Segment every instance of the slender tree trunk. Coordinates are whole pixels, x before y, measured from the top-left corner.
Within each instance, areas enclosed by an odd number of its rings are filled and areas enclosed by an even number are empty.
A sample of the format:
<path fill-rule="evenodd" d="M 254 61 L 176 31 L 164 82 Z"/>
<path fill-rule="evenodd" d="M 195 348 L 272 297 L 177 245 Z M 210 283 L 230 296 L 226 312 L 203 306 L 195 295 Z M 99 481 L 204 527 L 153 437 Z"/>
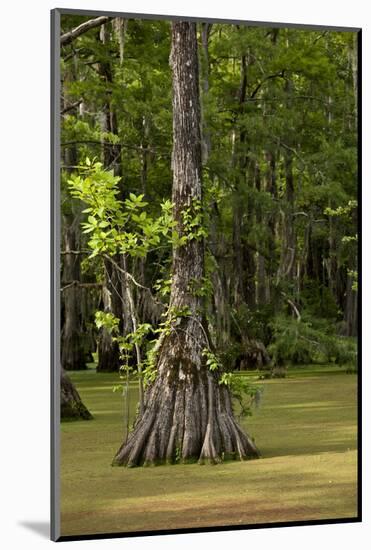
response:
<path fill-rule="evenodd" d="M 285 245 L 284 256 L 283 271 L 284 277 L 291 281 L 293 280 L 294 275 L 294 271 L 296 251 L 294 225 L 294 188 L 293 165 L 293 160 L 291 151 L 287 151 L 285 157 L 286 196 L 286 210 L 284 238 L 284 247 Z"/>
<path fill-rule="evenodd" d="M 120 277 L 113 265 L 108 260 L 104 260 L 104 265 L 105 281 L 103 293 L 103 307 L 105 312 L 113 313 L 120 320 L 120 330 L 123 331 L 122 312 L 122 302 Z M 109 61 L 105 60 L 98 63 L 98 71 L 107 88 L 102 115 L 102 132 L 107 132 L 118 136 L 118 126 L 116 113 L 112 105 L 111 94 L 112 96 L 113 77 L 111 65 Z M 113 372 L 118 371 L 120 364 L 120 354 L 118 344 L 112 338 L 108 331 L 103 327 L 100 332 L 98 343 L 98 357 L 97 372 Z M 117 144 L 113 146 L 103 146 L 102 152 L 104 165 L 106 169 L 112 169 L 115 175 L 121 176 L 121 147 Z M 108 39 L 108 31 L 105 24 L 101 26 L 100 33 L 100 39 L 103 44 L 106 44 Z"/>
<path fill-rule="evenodd" d="M 207 101 L 209 90 L 209 72 L 210 68 L 209 63 L 209 48 L 208 50 L 210 31 L 211 33 L 212 24 L 208 23 L 201 23 L 201 37 L 202 49 L 200 57 L 201 61 L 202 89 L 201 113 L 202 129 L 202 160 L 203 164 L 206 164 L 211 152 L 211 137 L 205 115 L 205 105 Z"/>
<path fill-rule="evenodd" d="M 118 135 L 118 124 L 116 112 L 114 107 L 112 104 L 112 88 L 114 85 L 113 71 L 110 62 L 106 60 L 98 62 L 98 71 L 100 76 L 107 88 L 106 91 L 103 107 L 102 120 L 102 131 L 110 133 L 116 136 Z M 111 146 L 103 146 L 103 155 L 105 168 L 113 169 L 115 175 L 121 175 L 122 170 L 121 165 L 121 147 L 118 143 Z M 105 45 L 107 44 L 108 36 L 108 31 L 105 24 L 101 26 L 100 33 L 100 40 Z"/>
<path fill-rule="evenodd" d="M 213 298 L 210 305 L 211 315 L 215 323 L 213 334 L 215 335 L 215 343 L 218 348 L 222 348 L 228 343 L 230 334 L 229 297 L 229 287 L 226 274 L 226 266 L 224 260 L 224 255 L 227 247 L 223 234 L 218 233 L 218 226 L 220 215 L 216 201 L 212 206 L 210 214 L 210 240 L 209 245 L 211 252 L 214 256 L 215 266 L 210 275 L 211 281 L 214 289 Z M 201 119 L 202 161 L 203 165 L 206 165 L 211 154 L 212 148 L 211 134 L 208 121 L 206 115 L 206 108 L 208 100 L 209 90 L 210 65 L 209 56 L 209 40 L 212 27 L 211 23 L 203 23 L 200 25 L 201 47 L 200 56 L 201 94 Z M 212 182 L 214 179 L 214 175 L 210 168 L 209 175 Z"/>
<path fill-rule="evenodd" d="M 106 313 L 111 313 L 121 321 L 122 311 L 121 282 L 117 271 L 110 261 L 104 259 L 105 283 L 102 294 L 103 308 Z M 102 328 L 98 340 L 98 357 L 97 372 L 118 372 L 120 365 L 120 352 L 117 342 L 113 341 L 109 332 L 104 328 Z M 120 322 L 120 327 L 122 331 L 122 322 Z"/>
<path fill-rule="evenodd" d="M 97 350 L 98 330 L 95 325 L 94 314 L 98 307 L 99 298 L 100 292 L 95 289 L 80 287 L 81 328 L 84 336 L 84 344 L 85 358 L 87 363 L 92 363 L 94 360 L 93 355 Z M 92 280 L 87 282 L 93 282 Z"/>
<path fill-rule="evenodd" d="M 268 273 L 267 283 L 267 302 L 272 302 L 276 305 L 276 295 L 274 291 L 274 286 L 273 282 L 276 275 L 278 260 L 277 262 L 276 239 L 276 225 L 277 223 L 275 205 L 273 205 L 267 219 L 268 239 L 268 244 L 267 248 L 269 253 L 267 269 Z M 274 151 L 267 152 L 268 173 L 267 176 L 267 192 L 271 195 L 272 203 L 277 201 L 276 165 L 276 155 Z"/>
<path fill-rule="evenodd" d="M 130 466 L 179 461 L 220 461 L 223 456 L 245 458 L 258 456 L 258 452 L 252 440 L 243 432 L 234 419 L 230 395 L 226 386 L 219 384 L 216 376 L 208 370 L 202 351 L 211 344 L 204 318 L 202 298 L 189 291 L 192 280 L 200 281 L 204 274 L 204 245 L 202 240 L 194 238 L 173 249 L 172 282 L 168 319 L 170 329 L 160 337 L 157 347 L 157 378 L 146 391 L 144 412 L 138 416 L 134 429 L 127 441 L 121 446 L 114 459 L 114 464 Z M 186 209 L 191 209 L 196 201 L 202 201 L 201 168 L 201 147 L 196 24 L 187 22 L 174 22 L 172 26 L 172 42 L 171 63 L 173 75 L 173 215 L 180 236 L 186 236 L 182 213 Z"/>
<path fill-rule="evenodd" d="M 277 284 L 282 280 L 293 282 L 295 262 L 296 255 L 294 221 L 294 186 L 292 153 L 289 151 L 285 151 L 284 162 L 284 169 L 286 185 L 285 202 L 283 209 L 281 211 L 282 218 L 281 225 L 281 233 L 282 237 L 280 264 L 277 274 Z"/>
<path fill-rule="evenodd" d="M 241 196 L 246 197 L 248 183 L 246 178 L 253 180 L 254 176 L 251 172 L 251 165 L 248 161 L 247 141 L 248 137 L 244 122 L 242 122 L 237 141 L 234 137 L 234 150 L 232 156 L 233 169 L 236 174 L 236 190 L 233 203 L 233 241 L 235 282 L 234 295 L 234 302 L 237 307 L 243 303 L 247 304 L 251 307 L 255 307 L 256 301 L 255 276 L 255 263 L 254 254 L 247 244 L 242 242 L 244 205 Z M 236 121 L 238 121 L 238 116 L 244 114 L 247 89 L 247 72 L 248 64 L 247 55 L 241 56 L 241 68 L 240 85 L 238 93 L 238 110 L 236 114 Z M 251 221 L 253 214 L 253 207 L 249 196 L 247 202 L 247 216 Z M 235 129 L 233 134 L 236 135 Z"/>
<path fill-rule="evenodd" d="M 294 141 L 292 135 L 292 130 L 286 137 L 287 145 L 283 152 L 284 160 L 285 194 L 285 203 L 283 212 L 281 261 L 278 276 L 278 281 L 284 279 L 292 284 L 294 277 L 296 253 L 296 241 L 294 223 L 294 199 L 295 201 L 294 188 L 293 157 L 292 149 L 294 145 Z M 292 80 L 287 80 L 285 86 L 286 98 L 287 96 L 286 105 L 288 109 L 292 108 L 293 83 Z M 289 47 L 288 40 L 287 41 L 287 47 Z"/>
<path fill-rule="evenodd" d="M 266 260 L 264 256 L 257 251 L 256 272 L 256 282 L 257 280 L 256 289 L 257 304 L 263 304 L 267 303 L 268 297 L 268 287 L 266 277 Z M 258 162 L 255 162 L 255 188 L 258 193 L 262 190 L 261 179 L 261 173 L 260 168 Z M 263 214 L 261 206 L 258 204 L 256 207 L 256 223 L 259 228 L 263 225 Z"/>
<path fill-rule="evenodd" d="M 346 327 L 346 336 L 356 336 L 357 334 L 357 291 L 352 288 L 353 284 L 353 277 L 348 274 L 347 276 L 346 289 L 346 295 L 344 317 Z"/>
<path fill-rule="evenodd" d="M 126 275 L 122 275 L 122 295 L 125 300 L 125 305 L 127 305 L 127 312 L 125 306 L 124 311 L 125 317 L 129 316 L 132 330 L 135 333 L 138 327 L 137 315 L 132 291 L 131 287 L 131 283 Z M 139 380 L 138 384 L 139 386 L 139 411 L 142 415 L 144 411 L 144 388 L 142 370 L 142 361 L 140 345 L 137 343 L 134 344 L 137 363 L 137 367 Z M 125 273 L 127 273 L 126 257 L 122 255 L 122 263 Z M 124 318 L 125 327 L 129 327 L 128 319 Z"/>

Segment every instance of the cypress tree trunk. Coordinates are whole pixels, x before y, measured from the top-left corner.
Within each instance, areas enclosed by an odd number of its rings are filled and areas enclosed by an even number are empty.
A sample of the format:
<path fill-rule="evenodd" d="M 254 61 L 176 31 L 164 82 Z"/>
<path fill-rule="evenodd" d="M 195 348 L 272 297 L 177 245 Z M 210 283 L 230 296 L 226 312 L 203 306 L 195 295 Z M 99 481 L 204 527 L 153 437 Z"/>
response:
<path fill-rule="evenodd" d="M 202 240 L 193 238 L 184 245 L 173 248 L 172 282 L 169 312 L 170 330 L 162 335 L 157 346 L 157 378 L 146 391 L 144 412 L 138 416 L 132 433 L 116 454 L 113 464 L 130 466 L 180 461 L 219 462 L 224 455 L 239 458 L 258 457 L 258 452 L 252 440 L 243 432 L 234 419 L 230 397 L 227 387 L 219 384 L 217 378 L 207 368 L 202 350 L 210 345 L 208 333 L 204 319 L 202 298 L 189 291 L 193 280 L 200 281 L 204 274 L 204 246 Z M 173 214 L 180 236 L 185 235 L 182 212 L 201 199 L 201 147 L 196 24 L 187 22 L 175 22 L 172 26 L 172 42 L 171 63 L 173 75 Z M 186 315 L 177 315 L 180 310 L 187 311 Z"/>
<path fill-rule="evenodd" d="M 74 285 L 68 286 L 73 281 L 80 281 L 80 268 L 81 256 L 69 253 L 79 248 L 79 214 L 76 214 L 71 204 L 62 216 L 62 237 L 63 247 L 66 253 L 63 257 L 63 268 L 61 277 L 62 285 L 68 287 L 61 294 L 61 306 L 63 311 L 61 333 L 61 360 L 62 368 L 69 370 L 82 370 L 87 368 L 86 364 L 85 341 L 81 324 L 80 289 Z M 66 172 L 71 173 L 78 162 L 77 146 L 73 144 L 64 150 L 63 161 L 66 167 Z M 62 108 L 68 106 L 68 93 L 65 86 L 65 82 L 62 82 L 63 92 Z M 68 81 L 75 78 L 74 74 L 66 74 L 64 79 Z"/>
<path fill-rule="evenodd" d="M 200 57 L 200 61 L 202 78 L 201 77 L 202 82 L 201 86 L 203 94 L 202 95 L 203 100 L 207 99 L 209 91 L 209 72 L 210 68 L 209 55 L 209 40 L 212 24 L 208 23 L 201 23 L 201 40 L 202 48 Z M 201 111 L 202 133 L 202 160 L 203 164 L 206 164 L 209 158 L 211 151 L 211 135 L 204 114 L 204 101 L 201 101 Z"/>
<path fill-rule="evenodd" d="M 84 341 L 80 319 L 81 308 L 80 307 L 80 289 L 74 285 L 68 286 L 71 282 L 80 280 L 80 260 L 79 256 L 68 252 L 76 249 L 76 237 L 72 222 L 66 217 L 64 217 L 63 230 L 63 236 L 64 246 L 66 253 L 63 259 L 62 288 L 65 283 L 67 287 L 63 293 L 64 321 L 61 333 L 61 359 L 62 367 L 67 370 L 82 370 L 87 368 Z"/>
<path fill-rule="evenodd" d="M 346 326 L 346 336 L 357 336 L 357 292 L 352 289 L 353 282 L 353 278 L 349 275 L 347 275 L 346 292 L 344 318 Z"/>
<path fill-rule="evenodd" d="M 79 394 L 63 368 L 61 366 L 61 419 L 70 420 L 89 420 L 93 418 L 91 414 L 82 402 Z"/>
<path fill-rule="evenodd" d="M 244 205 L 241 197 L 246 196 L 248 184 L 247 178 L 253 182 L 254 176 L 252 169 L 252 161 L 248 162 L 248 137 L 246 129 L 242 121 L 238 121 L 238 117 L 245 114 L 247 87 L 247 79 L 248 59 L 246 55 L 241 56 L 241 68 L 240 85 L 238 93 L 238 107 L 235 115 L 237 123 L 240 122 L 239 137 L 236 141 L 236 132 L 234 131 L 234 149 L 232 155 L 232 159 L 233 171 L 236 171 L 236 190 L 233 203 L 233 232 L 234 270 L 235 276 L 234 287 L 234 303 L 237 307 L 243 304 L 248 304 L 249 307 L 254 308 L 256 304 L 255 273 L 256 269 L 254 254 L 242 237 L 245 229 L 243 226 Z M 254 212 L 254 208 L 250 197 L 247 198 L 247 209 L 248 219 L 252 219 Z"/>

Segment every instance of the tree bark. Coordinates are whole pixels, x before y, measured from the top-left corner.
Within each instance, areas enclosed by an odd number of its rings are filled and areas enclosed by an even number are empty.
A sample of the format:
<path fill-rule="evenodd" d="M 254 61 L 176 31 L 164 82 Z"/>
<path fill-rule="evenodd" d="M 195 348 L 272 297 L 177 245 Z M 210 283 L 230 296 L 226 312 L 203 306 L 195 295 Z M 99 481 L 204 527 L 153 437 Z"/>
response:
<path fill-rule="evenodd" d="M 201 63 L 202 84 L 201 89 L 202 87 L 201 115 L 202 129 L 202 160 L 203 164 L 206 164 L 209 158 L 211 150 L 211 137 L 205 115 L 205 110 L 204 105 L 207 100 L 209 89 L 209 72 L 210 68 L 209 57 L 209 40 L 212 24 L 208 23 L 201 23 L 201 39 L 202 49 L 200 57 Z"/>
<path fill-rule="evenodd" d="M 355 337 L 357 334 L 357 296 L 357 292 L 352 288 L 353 282 L 353 278 L 348 274 L 347 276 L 345 305 L 344 318 L 346 326 L 346 336 L 350 336 Z"/>
<path fill-rule="evenodd" d="M 162 334 L 157 346 L 157 377 L 146 392 L 144 413 L 138 416 L 132 433 L 116 454 L 113 464 L 132 466 L 181 461 L 219 462 L 223 457 L 246 458 L 258 457 L 258 452 L 251 438 L 244 433 L 234 419 L 228 387 L 219 384 L 216 376 L 208 370 L 202 351 L 211 345 L 204 317 L 202 298 L 191 291 L 192 281 L 201 281 L 204 274 L 204 244 L 201 239 L 191 238 L 184 245 L 173 247 L 172 283 L 168 318 L 170 329 Z M 172 26 L 172 49 L 170 61 L 173 72 L 173 214 L 180 237 L 187 233 L 183 223 L 183 212 L 202 200 L 200 115 L 196 26 L 193 22 L 174 22 Z"/>
<path fill-rule="evenodd" d="M 75 285 L 66 288 L 61 294 L 62 323 L 61 332 L 61 360 L 62 368 L 69 370 L 79 370 L 86 369 L 86 355 L 85 346 L 86 340 L 82 330 L 80 301 L 81 297 L 80 289 Z M 80 281 L 80 267 L 81 259 L 79 255 L 75 255 L 70 252 L 79 248 L 79 212 L 76 213 L 72 203 L 64 212 L 62 216 L 62 236 L 63 247 L 66 253 L 63 257 L 61 278 L 62 286 L 72 281 Z M 76 145 L 72 145 L 64 150 L 64 161 L 67 173 L 71 173 L 78 162 L 78 155 Z M 76 74 L 66 73 L 62 86 L 63 92 L 61 100 L 61 107 L 65 107 L 68 102 L 68 93 L 65 83 L 75 78 Z"/>
<path fill-rule="evenodd" d="M 81 400 L 80 396 L 64 369 L 61 366 L 61 420 L 91 420 L 93 417 Z"/>
<path fill-rule="evenodd" d="M 61 359 L 62 367 L 67 370 L 82 370 L 87 368 L 86 363 L 86 355 L 82 330 L 80 319 L 81 310 L 80 305 L 80 289 L 75 285 L 71 285 L 64 290 L 63 295 L 63 316 L 64 320 L 61 333 Z M 77 255 L 66 253 L 63 258 L 62 288 L 65 282 L 76 281 L 80 281 L 80 257 Z M 77 249 L 75 230 L 72 221 L 65 216 L 63 226 L 63 233 L 64 249 L 68 251 Z"/>

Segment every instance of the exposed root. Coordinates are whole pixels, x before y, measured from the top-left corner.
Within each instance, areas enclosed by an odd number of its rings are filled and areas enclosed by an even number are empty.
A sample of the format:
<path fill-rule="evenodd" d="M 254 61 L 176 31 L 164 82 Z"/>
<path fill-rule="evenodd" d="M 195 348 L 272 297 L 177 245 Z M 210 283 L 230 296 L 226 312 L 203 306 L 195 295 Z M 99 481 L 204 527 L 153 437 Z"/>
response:
<path fill-rule="evenodd" d="M 138 418 L 133 431 L 129 435 L 127 442 L 121 446 L 113 461 L 113 465 L 130 467 L 142 465 L 151 465 L 167 463 L 184 463 L 193 462 L 217 464 L 224 459 L 240 459 L 259 458 L 259 453 L 254 443 L 235 421 L 228 389 L 220 385 L 211 374 L 207 374 L 208 380 L 206 385 L 205 374 L 199 373 L 173 379 L 169 384 L 167 376 L 159 376 L 148 391 L 146 402 L 147 406 L 142 416 Z"/>

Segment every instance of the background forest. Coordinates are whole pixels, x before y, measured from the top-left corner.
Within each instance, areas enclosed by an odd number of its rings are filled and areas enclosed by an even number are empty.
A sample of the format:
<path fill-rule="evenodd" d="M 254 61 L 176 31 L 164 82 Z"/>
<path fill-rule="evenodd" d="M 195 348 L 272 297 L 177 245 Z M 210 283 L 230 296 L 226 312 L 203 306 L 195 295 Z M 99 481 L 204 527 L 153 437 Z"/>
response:
<path fill-rule="evenodd" d="M 287 364 L 330 363 L 355 365 L 355 337 L 357 333 L 357 138 L 356 133 L 357 57 L 354 33 L 260 28 L 201 22 L 198 26 L 201 107 L 204 210 L 189 220 L 206 235 L 206 280 L 194 282 L 207 301 L 208 319 L 219 356 L 226 370 L 268 368 L 277 376 Z M 75 37 L 68 32 L 80 26 L 87 18 L 63 15 L 62 28 L 62 263 L 62 367 L 67 370 L 85 369 L 93 359 L 97 361 L 97 372 L 118 371 L 123 362 L 109 323 L 118 318 L 120 335 L 128 336 L 143 328 L 137 344 L 128 338 L 127 358 L 134 371 L 143 360 L 167 305 L 171 276 L 171 250 L 177 236 L 164 219 L 171 200 L 172 115 L 169 24 L 165 21 L 111 19 Z M 125 250 L 115 257 L 110 250 L 110 231 L 101 220 L 98 233 L 93 229 L 99 220 L 85 211 L 90 199 L 67 182 L 72 175 L 80 172 L 87 159 L 102 162 L 101 171 L 109 171 L 120 179 L 110 181 L 129 212 Z M 122 293 L 122 261 L 125 266 L 127 292 Z"/>

